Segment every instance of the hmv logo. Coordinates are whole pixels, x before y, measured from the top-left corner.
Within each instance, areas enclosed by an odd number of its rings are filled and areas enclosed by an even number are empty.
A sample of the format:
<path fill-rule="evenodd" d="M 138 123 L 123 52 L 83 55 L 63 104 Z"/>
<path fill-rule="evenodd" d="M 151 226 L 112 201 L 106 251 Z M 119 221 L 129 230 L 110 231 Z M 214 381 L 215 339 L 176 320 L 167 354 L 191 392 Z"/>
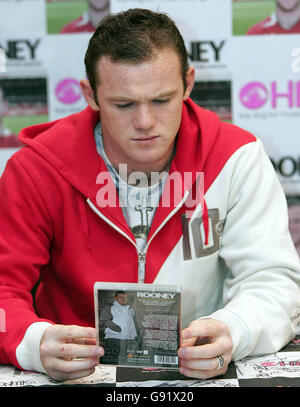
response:
<path fill-rule="evenodd" d="M 266 105 L 270 105 L 273 110 L 284 104 L 286 108 L 291 108 L 300 107 L 300 81 L 289 80 L 284 84 L 278 84 L 277 81 L 273 81 L 268 85 L 258 82 L 250 82 L 243 86 L 239 94 L 240 101 L 247 109 L 259 109 Z"/>

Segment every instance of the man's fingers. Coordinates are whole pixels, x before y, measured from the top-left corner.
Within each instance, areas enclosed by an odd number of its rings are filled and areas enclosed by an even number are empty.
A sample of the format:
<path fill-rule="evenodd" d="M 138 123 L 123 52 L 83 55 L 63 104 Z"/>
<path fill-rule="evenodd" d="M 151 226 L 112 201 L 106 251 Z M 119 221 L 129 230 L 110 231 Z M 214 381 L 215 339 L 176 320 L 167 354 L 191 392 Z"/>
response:
<path fill-rule="evenodd" d="M 225 373 L 231 360 L 232 346 L 233 348 L 232 340 L 227 326 L 221 321 L 207 318 L 207 319 L 196 320 L 190 323 L 188 327 L 182 331 L 182 342 L 178 352 L 181 364 L 180 371 L 185 376 L 202 379 L 217 376 Z M 219 364 L 217 357 L 221 355 L 224 360 L 224 365 L 218 369 Z"/>
<path fill-rule="evenodd" d="M 205 371 L 218 371 L 222 368 L 218 369 L 219 363 L 216 357 L 214 357 L 210 359 L 181 359 L 180 363 L 180 367 L 188 369 L 191 369 Z M 230 359 L 228 356 L 224 355 L 224 367 L 225 367 L 230 363 Z"/>
<path fill-rule="evenodd" d="M 67 340 L 75 338 L 95 338 L 96 336 L 96 329 L 91 327 L 83 327 L 75 325 L 70 325 L 66 326 L 62 325 L 51 325 L 53 326 L 49 327 L 45 330 L 45 334 L 56 340 Z"/>
<path fill-rule="evenodd" d="M 196 343 L 198 338 L 197 337 L 193 337 L 193 338 L 186 339 L 182 339 L 181 343 L 181 347 L 194 346 Z"/>
<path fill-rule="evenodd" d="M 214 343 L 206 344 L 199 346 L 181 347 L 178 351 L 178 353 L 179 357 L 183 358 L 194 359 L 198 358 L 205 359 L 210 359 L 215 357 L 223 353 L 225 349 L 224 348 L 223 343 L 215 342 Z"/>
<path fill-rule="evenodd" d="M 186 339 L 182 339 L 181 343 L 181 347 L 192 346 L 197 346 L 209 343 L 211 342 L 209 337 L 193 337 L 192 338 Z"/>
<path fill-rule="evenodd" d="M 96 357 L 100 357 L 104 355 L 104 351 L 102 347 L 100 347 L 93 345 L 89 345 L 67 344 L 59 344 L 58 347 L 56 354 L 57 354 L 57 357 L 66 358 L 64 357 L 71 358 L 83 358 Z"/>
<path fill-rule="evenodd" d="M 72 343 L 86 345 L 96 345 L 96 338 L 74 338 L 70 339 L 67 339 L 66 342 L 68 343 Z"/>
<path fill-rule="evenodd" d="M 91 327 L 83 327 L 75 325 L 68 326 L 60 325 L 52 325 L 44 331 L 40 345 L 40 355 L 42 363 L 49 375 L 56 379 L 60 380 L 73 379 L 89 375 L 93 373 L 94 369 L 99 363 L 99 357 L 104 356 L 104 350 L 101 346 L 96 346 L 96 329 Z"/>
<path fill-rule="evenodd" d="M 104 350 L 102 347 L 94 345 L 82 345 L 67 343 L 47 342 L 43 342 L 40 346 L 40 353 L 42 358 L 47 357 L 51 357 L 68 359 L 77 358 L 98 358 L 104 355 Z"/>
<path fill-rule="evenodd" d="M 183 329 L 182 334 L 182 339 L 189 339 L 195 337 L 203 337 L 207 338 L 215 336 L 218 336 L 223 334 L 227 328 L 225 324 L 220 321 L 209 319 L 204 319 L 200 320 L 196 320 L 191 323 L 187 328 Z"/>
<path fill-rule="evenodd" d="M 78 343 L 86 345 L 96 345 L 96 338 L 80 338 L 80 342 L 78 342 Z"/>
<path fill-rule="evenodd" d="M 224 365 L 218 369 L 219 363 L 216 357 L 209 359 L 181 359 L 180 366 L 180 373 L 186 376 L 201 379 L 206 379 L 225 374 L 228 368 L 228 366 L 231 360 L 231 356 L 227 354 L 222 355 L 224 360 Z"/>
<path fill-rule="evenodd" d="M 88 370 L 94 369 L 99 363 L 99 362 L 98 358 L 85 358 L 87 359 L 77 360 L 73 360 L 53 359 L 52 364 L 50 361 L 49 364 L 49 368 L 53 371 L 60 372 L 65 378 L 67 374 L 68 379 L 72 373 Z"/>

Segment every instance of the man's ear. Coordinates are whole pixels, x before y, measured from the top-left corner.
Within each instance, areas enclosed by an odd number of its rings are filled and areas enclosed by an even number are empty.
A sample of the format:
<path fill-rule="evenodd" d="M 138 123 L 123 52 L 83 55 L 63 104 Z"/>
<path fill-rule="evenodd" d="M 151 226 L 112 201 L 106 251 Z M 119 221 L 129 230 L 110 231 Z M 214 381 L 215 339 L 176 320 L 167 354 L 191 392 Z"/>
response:
<path fill-rule="evenodd" d="M 195 68 L 191 66 L 190 66 L 187 71 L 186 76 L 186 87 L 183 100 L 184 99 L 185 101 L 190 95 L 194 85 L 195 81 Z"/>
<path fill-rule="evenodd" d="M 95 100 L 93 92 L 89 82 L 87 79 L 82 79 L 80 82 L 81 89 L 84 97 L 87 102 L 92 109 L 96 111 L 99 111 L 99 107 Z"/>

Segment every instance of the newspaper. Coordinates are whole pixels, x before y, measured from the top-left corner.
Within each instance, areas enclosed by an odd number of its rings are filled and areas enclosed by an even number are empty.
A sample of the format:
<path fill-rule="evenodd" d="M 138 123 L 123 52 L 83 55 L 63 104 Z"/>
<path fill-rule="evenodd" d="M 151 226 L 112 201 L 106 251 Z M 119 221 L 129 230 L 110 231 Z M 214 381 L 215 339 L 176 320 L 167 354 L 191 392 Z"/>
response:
<path fill-rule="evenodd" d="M 10 365 L 8 366 L 5 365 L 0 367 L 0 387 L 26 387 L 39 386 L 84 385 L 107 385 L 116 382 L 116 368 L 111 366 L 96 366 L 94 374 L 78 379 L 61 381 L 62 380 L 56 380 L 45 374 L 32 371 L 22 371 Z"/>

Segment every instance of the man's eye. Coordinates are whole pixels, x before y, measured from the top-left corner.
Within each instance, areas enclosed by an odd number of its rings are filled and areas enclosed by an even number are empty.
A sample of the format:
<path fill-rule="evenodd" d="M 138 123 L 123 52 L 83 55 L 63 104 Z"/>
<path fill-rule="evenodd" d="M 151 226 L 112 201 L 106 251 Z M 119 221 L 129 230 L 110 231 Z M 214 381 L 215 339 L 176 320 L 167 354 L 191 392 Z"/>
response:
<path fill-rule="evenodd" d="M 116 104 L 116 106 L 120 109 L 125 109 L 133 106 L 133 103 L 126 103 L 124 104 Z"/>
<path fill-rule="evenodd" d="M 152 101 L 155 103 L 158 104 L 165 104 L 169 102 L 171 100 L 169 99 L 157 99 Z"/>

